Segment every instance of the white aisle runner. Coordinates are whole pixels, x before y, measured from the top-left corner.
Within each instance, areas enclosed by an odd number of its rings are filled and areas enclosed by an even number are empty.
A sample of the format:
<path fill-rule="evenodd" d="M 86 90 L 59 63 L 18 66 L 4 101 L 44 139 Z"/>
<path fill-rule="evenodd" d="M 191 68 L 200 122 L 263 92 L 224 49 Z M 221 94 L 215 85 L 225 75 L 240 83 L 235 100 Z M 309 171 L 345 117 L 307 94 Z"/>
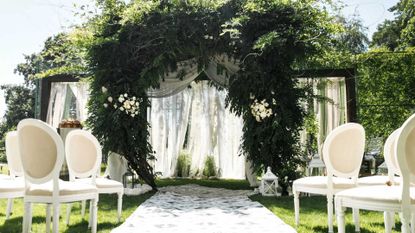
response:
<path fill-rule="evenodd" d="M 256 233 L 295 233 L 296 231 L 263 206 L 257 202 L 251 201 L 246 195 L 251 191 L 241 191 L 203 187 L 196 185 L 184 185 L 182 186 L 172 186 L 163 188 L 156 194 L 140 205 L 138 209 L 120 226 L 112 231 L 112 233 L 172 233 L 176 232 L 185 233 Z"/>

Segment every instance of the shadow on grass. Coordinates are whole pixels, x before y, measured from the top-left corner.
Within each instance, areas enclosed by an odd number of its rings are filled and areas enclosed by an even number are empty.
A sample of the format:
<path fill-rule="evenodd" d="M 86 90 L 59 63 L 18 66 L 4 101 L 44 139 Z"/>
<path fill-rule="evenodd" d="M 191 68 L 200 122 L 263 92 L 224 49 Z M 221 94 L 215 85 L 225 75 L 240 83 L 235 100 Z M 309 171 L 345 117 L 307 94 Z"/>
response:
<path fill-rule="evenodd" d="M 17 217 L 16 217 L 5 220 L 4 224 L 0 226 L 0 232 L 14 233 L 14 232 L 18 233 L 22 232 L 22 227 L 23 217 L 21 216 Z M 44 223 L 46 218 L 38 216 L 33 216 L 32 220 L 32 224 Z"/>

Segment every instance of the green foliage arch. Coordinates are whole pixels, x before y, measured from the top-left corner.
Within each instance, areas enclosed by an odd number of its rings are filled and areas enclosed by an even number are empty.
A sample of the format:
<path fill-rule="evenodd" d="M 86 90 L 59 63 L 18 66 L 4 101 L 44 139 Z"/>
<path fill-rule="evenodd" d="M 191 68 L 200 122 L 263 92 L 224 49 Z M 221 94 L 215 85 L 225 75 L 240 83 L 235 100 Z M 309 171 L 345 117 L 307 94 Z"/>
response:
<path fill-rule="evenodd" d="M 298 86 L 292 68 L 321 50 L 333 29 L 327 13 L 316 6 L 316 2 L 311 0 L 295 1 L 270 0 L 188 1 L 152 1 L 138 0 L 128 4 L 116 1 L 101 1 L 102 14 L 94 19 L 92 40 L 93 44 L 89 50 L 90 70 L 93 75 L 91 89 L 89 125 L 107 149 L 124 155 L 131 166 L 143 180 L 155 189 L 154 172 L 148 160 L 154 159 L 152 147 L 148 142 L 149 134 L 146 110 L 151 106 L 145 90 L 158 87 L 162 78 L 167 72 L 177 69 L 177 62 L 194 58 L 194 65 L 201 71 L 206 67 L 211 57 L 224 54 L 233 59 L 240 61 L 238 73 L 229 74 L 227 103 L 233 112 L 243 117 L 244 121 L 242 151 L 257 170 L 269 166 L 280 177 L 296 178 L 296 169 L 301 162 L 299 155 L 298 132 L 302 126 L 305 112 L 300 102 L 306 97 L 306 90 Z M 120 106 L 114 106 L 120 97 L 125 94 L 121 99 L 130 99 L 139 104 L 132 114 L 120 110 Z M 266 115 L 254 115 L 264 108 L 267 110 Z"/>

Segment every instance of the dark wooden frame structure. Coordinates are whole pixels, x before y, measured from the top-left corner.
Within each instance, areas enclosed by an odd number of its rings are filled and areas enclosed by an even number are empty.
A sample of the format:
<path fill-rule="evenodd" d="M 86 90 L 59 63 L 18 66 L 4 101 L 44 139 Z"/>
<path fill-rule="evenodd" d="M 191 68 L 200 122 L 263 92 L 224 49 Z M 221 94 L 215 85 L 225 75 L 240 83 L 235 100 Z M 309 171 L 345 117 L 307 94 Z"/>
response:
<path fill-rule="evenodd" d="M 319 70 L 308 70 L 298 71 L 296 75 L 299 78 L 317 78 L 340 77 L 345 77 L 346 94 L 347 112 L 347 118 L 346 116 L 348 122 L 357 122 L 357 108 L 356 85 L 356 69 L 321 69 Z M 50 97 L 51 86 L 53 82 L 78 82 L 80 78 L 76 78 L 70 75 L 57 75 L 41 79 L 40 84 L 40 118 L 42 121 L 46 121 L 47 114 Z"/>
<path fill-rule="evenodd" d="M 346 96 L 347 116 L 346 115 L 347 122 L 358 122 L 357 115 L 357 104 L 356 81 L 356 69 L 352 68 L 347 69 L 331 69 L 309 70 L 300 71 L 296 74 L 298 78 L 319 78 L 340 77 L 345 77 Z"/>
<path fill-rule="evenodd" d="M 45 121 L 46 121 L 51 91 L 51 86 L 53 82 L 79 82 L 79 78 L 76 78 L 70 75 L 55 75 L 57 76 L 52 76 L 41 79 L 40 82 L 39 86 L 40 90 L 40 120 Z"/>

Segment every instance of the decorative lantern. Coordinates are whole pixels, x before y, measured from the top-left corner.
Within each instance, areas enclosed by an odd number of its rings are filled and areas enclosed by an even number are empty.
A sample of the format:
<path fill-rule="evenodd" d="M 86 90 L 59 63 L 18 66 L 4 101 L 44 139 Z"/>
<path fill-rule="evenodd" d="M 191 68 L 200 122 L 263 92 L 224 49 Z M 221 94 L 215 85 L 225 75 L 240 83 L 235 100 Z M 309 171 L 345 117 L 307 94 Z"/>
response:
<path fill-rule="evenodd" d="M 280 195 L 277 190 L 278 186 L 278 177 L 274 174 L 271 172 L 271 168 L 269 167 L 267 167 L 267 171 L 262 177 L 260 189 L 261 194 L 264 196 L 280 196 Z"/>
<path fill-rule="evenodd" d="M 308 165 L 307 171 L 306 171 L 308 176 L 312 176 L 313 174 L 314 169 L 317 169 L 317 175 L 323 175 L 324 173 L 325 166 L 324 162 L 323 162 L 318 154 L 315 154 L 312 158 Z"/>

